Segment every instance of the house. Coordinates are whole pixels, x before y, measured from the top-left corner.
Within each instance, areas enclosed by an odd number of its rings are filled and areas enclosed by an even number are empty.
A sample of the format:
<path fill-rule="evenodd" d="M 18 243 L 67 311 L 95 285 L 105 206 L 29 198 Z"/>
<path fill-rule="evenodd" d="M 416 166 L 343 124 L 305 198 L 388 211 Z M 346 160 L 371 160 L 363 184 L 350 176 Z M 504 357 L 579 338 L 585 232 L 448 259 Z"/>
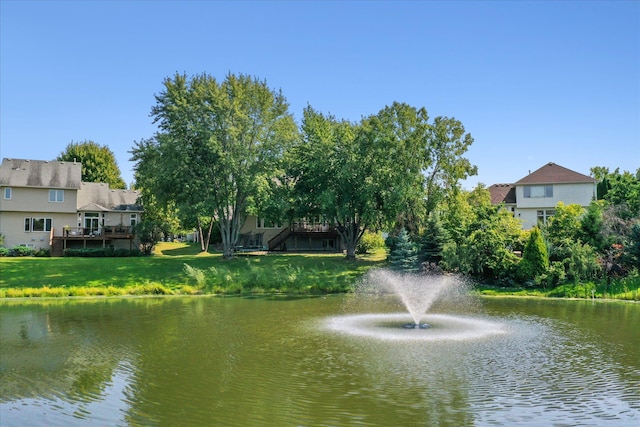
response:
<path fill-rule="evenodd" d="M 257 249 L 273 251 L 306 252 L 312 251 L 333 252 L 340 252 L 344 250 L 345 246 L 340 235 L 334 226 L 317 218 L 309 220 L 305 219 L 283 226 L 258 217 L 249 217 L 241 230 L 238 245 L 238 250 L 252 250 Z"/>
<path fill-rule="evenodd" d="M 523 229 L 529 229 L 540 223 L 545 223 L 555 212 L 555 206 L 560 202 L 566 204 L 577 204 L 586 207 L 597 197 L 596 190 L 597 183 L 595 179 L 553 163 L 549 163 L 512 184 L 494 184 L 488 188 L 492 204 L 501 204 L 517 218 L 522 220 Z"/>
<path fill-rule="evenodd" d="M 4 158 L 0 167 L 0 232 L 4 235 L 6 247 L 25 245 L 34 249 L 50 249 L 52 256 L 61 255 L 65 248 L 134 248 L 135 242 L 133 228 L 140 220 L 142 209 L 137 203 L 138 191 L 113 189 L 104 183 L 81 182 L 81 164 L 77 162 L 28 160 Z"/>

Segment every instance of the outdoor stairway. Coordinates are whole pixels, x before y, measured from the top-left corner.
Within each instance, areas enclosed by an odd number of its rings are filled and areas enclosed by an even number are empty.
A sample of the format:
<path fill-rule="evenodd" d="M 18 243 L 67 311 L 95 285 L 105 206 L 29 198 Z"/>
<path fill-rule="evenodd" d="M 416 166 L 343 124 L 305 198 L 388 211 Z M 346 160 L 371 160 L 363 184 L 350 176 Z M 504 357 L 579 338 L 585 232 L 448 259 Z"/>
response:
<path fill-rule="evenodd" d="M 285 228 L 279 233 L 268 241 L 268 247 L 269 251 L 278 250 L 279 246 L 286 241 L 289 236 L 291 235 L 292 231 L 292 227 Z"/>
<path fill-rule="evenodd" d="M 63 255 L 64 250 L 63 245 L 63 241 L 59 239 L 54 239 L 52 242 L 50 250 L 50 256 L 53 257 L 62 257 Z"/>

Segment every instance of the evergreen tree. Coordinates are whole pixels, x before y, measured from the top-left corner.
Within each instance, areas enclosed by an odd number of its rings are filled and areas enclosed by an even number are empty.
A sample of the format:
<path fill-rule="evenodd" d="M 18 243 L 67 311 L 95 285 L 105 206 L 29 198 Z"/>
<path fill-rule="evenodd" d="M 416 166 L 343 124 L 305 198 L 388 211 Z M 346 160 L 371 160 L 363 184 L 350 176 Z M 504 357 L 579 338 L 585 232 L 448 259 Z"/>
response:
<path fill-rule="evenodd" d="M 418 258 L 416 245 L 410 241 L 407 231 L 403 228 L 395 240 L 395 244 L 389 255 L 389 264 L 392 269 L 404 271 L 416 271 L 418 268 Z"/>
<path fill-rule="evenodd" d="M 523 258 L 520 262 L 519 265 L 520 276 L 525 280 L 533 279 L 535 277 L 546 272 L 549 267 L 549 261 L 547 249 L 540 230 L 538 227 L 534 227 L 529 233 L 529 237 L 525 245 L 523 253 Z"/>
<path fill-rule="evenodd" d="M 594 200 L 589 206 L 580 221 L 580 229 L 578 234 L 581 241 L 590 245 L 600 252 L 604 251 L 608 246 L 603 232 L 604 226 L 603 210 L 602 203 Z"/>
<path fill-rule="evenodd" d="M 439 264 L 442 259 L 442 253 L 444 244 L 449 240 L 448 235 L 437 215 L 431 212 L 425 224 L 425 229 L 422 234 L 420 251 L 419 256 L 419 260 L 422 262 Z"/>

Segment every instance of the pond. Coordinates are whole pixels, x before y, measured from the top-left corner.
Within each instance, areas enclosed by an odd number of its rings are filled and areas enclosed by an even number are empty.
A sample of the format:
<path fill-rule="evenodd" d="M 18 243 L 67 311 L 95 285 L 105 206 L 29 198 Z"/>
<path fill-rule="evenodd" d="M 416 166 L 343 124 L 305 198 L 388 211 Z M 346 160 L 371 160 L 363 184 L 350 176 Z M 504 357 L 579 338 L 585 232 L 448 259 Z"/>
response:
<path fill-rule="evenodd" d="M 0 426 L 44 425 L 49 426 L 97 425 L 112 426 L 359 426 L 565 425 L 640 426 L 640 304 L 486 297 L 467 304 L 436 304 L 427 317 L 431 329 L 402 330 L 402 323 L 411 320 L 389 296 L 368 301 L 348 295 L 300 299 L 192 297 L 23 302 L 0 303 Z M 465 328 L 478 328 L 479 334 L 464 334 Z M 452 338 L 445 328 L 455 328 Z"/>

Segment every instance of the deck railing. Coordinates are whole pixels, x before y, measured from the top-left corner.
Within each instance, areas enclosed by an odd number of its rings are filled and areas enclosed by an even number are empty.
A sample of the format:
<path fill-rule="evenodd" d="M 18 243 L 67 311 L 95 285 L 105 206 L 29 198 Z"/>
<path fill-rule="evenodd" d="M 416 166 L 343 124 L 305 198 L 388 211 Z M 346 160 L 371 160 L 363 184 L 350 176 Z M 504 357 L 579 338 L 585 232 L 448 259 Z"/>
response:
<path fill-rule="evenodd" d="M 117 225 L 119 226 L 107 226 L 95 228 L 81 227 L 66 227 L 61 230 L 57 230 L 53 232 L 54 237 L 75 238 L 88 238 L 92 237 L 117 238 L 127 238 L 133 234 L 133 227 L 131 226 Z"/>
<path fill-rule="evenodd" d="M 295 222 L 290 226 L 291 231 L 296 232 L 325 232 L 334 231 L 335 227 L 332 226 L 327 223 L 317 223 L 299 222 Z"/>

